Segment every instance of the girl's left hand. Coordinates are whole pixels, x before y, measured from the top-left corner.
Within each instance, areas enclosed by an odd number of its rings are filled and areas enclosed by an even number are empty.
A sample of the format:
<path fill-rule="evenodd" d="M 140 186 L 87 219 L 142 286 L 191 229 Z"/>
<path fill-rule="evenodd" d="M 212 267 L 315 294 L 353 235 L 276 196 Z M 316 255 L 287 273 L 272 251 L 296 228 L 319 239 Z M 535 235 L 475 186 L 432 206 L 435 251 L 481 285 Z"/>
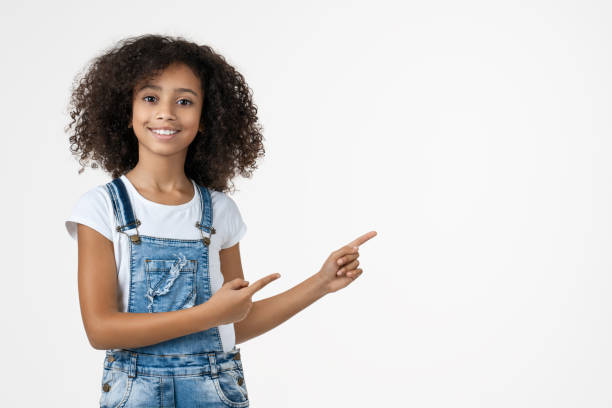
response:
<path fill-rule="evenodd" d="M 376 231 L 370 231 L 337 250 L 331 253 L 324 263 L 321 269 L 316 275 L 320 280 L 326 293 L 331 293 L 345 287 L 364 272 L 362 268 L 356 269 L 360 262 L 356 260 L 359 256 L 359 246 L 367 241 L 377 235 Z"/>

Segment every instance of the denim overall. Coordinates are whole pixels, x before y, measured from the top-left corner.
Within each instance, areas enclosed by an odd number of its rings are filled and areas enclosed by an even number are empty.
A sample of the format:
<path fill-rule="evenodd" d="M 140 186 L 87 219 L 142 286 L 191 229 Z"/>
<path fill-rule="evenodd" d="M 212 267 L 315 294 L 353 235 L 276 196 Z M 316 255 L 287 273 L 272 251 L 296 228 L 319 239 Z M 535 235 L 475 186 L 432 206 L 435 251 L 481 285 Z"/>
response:
<path fill-rule="evenodd" d="M 240 349 L 235 346 L 231 351 L 223 352 L 218 326 L 148 346 L 107 350 L 104 363 L 100 407 L 249 407 L 249 401 L 240 356 Z M 205 302 L 212 296 L 209 272 L 209 252 L 210 236 L 215 233 L 212 223 L 212 205 L 210 193 L 207 188 L 196 184 L 201 210 L 201 220 L 194 220 L 194 227 L 200 231 L 202 239 L 189 240 L 139 235 L 137 227 L 142 223 L 135 215 L 125 185 L 119 177 L 106 184 L 112 203 L 118 231 L 129 235 L 130 259 L 130 281 L 128 313 L 155 313 L 185 309 Z M 133 229 L 137 232 L 130 234 L 124 232 Z"/>

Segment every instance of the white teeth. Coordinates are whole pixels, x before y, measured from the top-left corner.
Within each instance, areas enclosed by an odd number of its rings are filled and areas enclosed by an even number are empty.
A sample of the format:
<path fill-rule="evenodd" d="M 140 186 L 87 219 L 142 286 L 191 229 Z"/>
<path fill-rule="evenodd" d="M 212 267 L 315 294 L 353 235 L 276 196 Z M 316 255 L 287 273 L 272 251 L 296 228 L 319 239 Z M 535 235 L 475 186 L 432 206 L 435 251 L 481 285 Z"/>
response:
<path fill-rule="evenodd" d="M 177 133 L 179 131 L 173 130 L 169 130 L 153 129 L 152 131 L 158 134 L 165 135 L 169 135 Z"/>

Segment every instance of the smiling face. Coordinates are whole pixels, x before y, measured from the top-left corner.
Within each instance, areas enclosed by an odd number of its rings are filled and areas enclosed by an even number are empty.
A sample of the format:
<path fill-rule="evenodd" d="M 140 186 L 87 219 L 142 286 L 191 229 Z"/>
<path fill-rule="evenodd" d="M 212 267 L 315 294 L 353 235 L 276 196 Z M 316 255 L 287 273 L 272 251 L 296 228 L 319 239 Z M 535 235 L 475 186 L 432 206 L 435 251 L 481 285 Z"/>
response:
<path fill-rule="evenodd" d="M 166 68 L 163 72 L 152 80 L 137 84 L 134 88 L 132 106 L 132 119 L 130 124 L 138 140 L 140 153 L 150 153 L 166 156 L 185 152 L 199 130 L 203 130 L 200 126 L 200 122 L 203 100 L 201 81 L 188 66 L 182 63 L 174 63 Z"/>

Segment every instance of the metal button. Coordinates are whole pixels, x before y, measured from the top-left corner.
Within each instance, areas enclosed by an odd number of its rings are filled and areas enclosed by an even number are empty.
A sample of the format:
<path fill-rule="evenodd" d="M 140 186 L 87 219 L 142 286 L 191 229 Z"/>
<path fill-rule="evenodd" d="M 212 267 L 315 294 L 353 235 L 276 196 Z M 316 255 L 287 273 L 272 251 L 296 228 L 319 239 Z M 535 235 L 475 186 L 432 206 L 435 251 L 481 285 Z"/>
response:
<path fill-rule="evenodd" d="M 232 358 L 235 360 L 240 360 L 240 352 L 239 352 Z"/>
<path fill-rule="evenodd" d="M 102 387 L 105 392 L 108 392 L 110 390 L 110 386 L 109 383 L 107 383 L 103 384 L 103 387 Z"/>
<path fill-rule="evenodd" d="M 238 384 L 241 385 L 242 385 L 244 381 L 242 377 L 241 377 L 239 378 L 238 379 Z"/>
<path fill-rule="evenodd" d="M 108 357 L 108 361 L 110 362 L 114 362 L 115 360 L 114 356 L 113 355 L 109 355 Z"/>

